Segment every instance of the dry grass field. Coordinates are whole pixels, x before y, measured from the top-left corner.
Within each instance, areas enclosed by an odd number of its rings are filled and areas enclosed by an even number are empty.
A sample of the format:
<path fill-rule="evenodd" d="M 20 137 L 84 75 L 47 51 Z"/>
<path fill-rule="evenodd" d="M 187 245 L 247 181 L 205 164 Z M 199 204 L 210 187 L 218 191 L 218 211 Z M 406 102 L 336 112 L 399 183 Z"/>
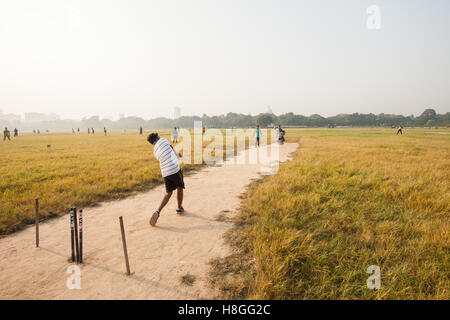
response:
<path fill-rule="evenodd" d="M 450 129 L 406 129 L 403 136 L 396 136 L 392 129 L 338 128 L 334 129 L 287 129 L 287 140 L 301 143 L 292 161 L 282 164 L 277 174 L 254 182 L 243 196 L 242 209 L 235 218 L 236 226 L 226 237 L 235 250 L 233 255 L 212 262 L 212 282 L 226 298 L 283 299 L 449 299 L 450 242 L 448 233 L 450 225 Z M 158 164 L 152 154 L 153 149 L 146 141 L 146 134 L 140 135 L 136 132 L 112 132 L 106 137 L 102 134 L 27 134 L 0 144 L 0 234 L 6 234 L 18 230 L 34 220 L 33 201 L 36 196 L 40 198 L 43 217 L 65 214 L 70 206 L 90 206 L 102 201 L 125 197 L 134 192 L 146 190 L 162 182 Z M 370 290 L 366 288 L 367 268 L 372 265 L 379 265 L 381 272 L 381 290 Z M 201 165 L 183 166 L 184 171 L 196 169 Z M 169 130 L 161 133 L 169 138 Z"/>
<path fill-rule="evenodd" d="M 39 197 L 41 210 L 40 215 L 42 219 L 67 213 L 71 206 L 82 207 L 94 205 L 102 201 L 118 199 L 128 196 L 134 192 L 147 190 L 163 182 L 158 162 L 153 156 L 153 147 L 145 140 L 150 132 L 141 135 L 136 131 L 124 131 L 109 132 L 107 136 L 99 130 L 95 135 L 83 132 L 79 134 L 59 133 L 24 134 L 10 141 L 0 142 L 0 235 L 20 230 L 24 225 L 34 223 L 34 199 Z M 200 164 L 182 164 L 184 173 L 201 168 Z M 160 136 L 170 139 L 171 130 L 158 130 Z M 210 144 L 211 137 L 204 137 L 203 149 Z M 194 150 L 192 146 L 190 163 L 194 163 Z M 236 147 L 229 150 L 238 151 Z M 217 144 L 213 138 L 213 146 Z M 223 150 L 225 158 L 227 150 Z M 210 154 L 215 156 L 215 150 Z"/>
<path fill-rule="evenodd" d="M 396 136 L 394 130 L 361 128 L 357 129 L 293 129 L 287 131 L 288 139 L 301 142 L 293 161 L 282 165 L 277 175 L 255 182 L 244 196 L 242 209 L 235 221 L 237 226 L 226 237 L 235 249 L 233 255 L 212 262 L 212 284 L 221 288 L 222 297 L 260 299 L 450 299 L 450 243 L 449 239 L 450 221 L 450 131 L 446 129 L 406 129 L 403 136 Z M 381 273 L 381 290 L 369 290 L 366 286 L 367 268 L 372 265 L 380 266 Z"/>
<path fill-rule="evenodd" d="M 147 134 L 140 135 L 136 132 L 111 132 L 105 137 L 102 131 L 94 135 L 65 133 L 57 133 L 53 134 L 43 133 L 39 135 L 26 134 L 12 140 L 0 143 L 0 234 L 10 233 L 19 229 L 25 224 L 34 222 L 34 198 L 40 198 L 41 214 L 43 218 L 66 213 L 71 206 L 81 207 L 95 204 L 101 201 L 121 198 L 134 192 L 146 190 L 162 182 L 158 161 L 153 156 L 153 148 L 146 140 Z M 163 137 L 170 138 L 169 130 L 160 132 Z M 186 171 L 194 169 L 194 164 L 182 167 Z"/>

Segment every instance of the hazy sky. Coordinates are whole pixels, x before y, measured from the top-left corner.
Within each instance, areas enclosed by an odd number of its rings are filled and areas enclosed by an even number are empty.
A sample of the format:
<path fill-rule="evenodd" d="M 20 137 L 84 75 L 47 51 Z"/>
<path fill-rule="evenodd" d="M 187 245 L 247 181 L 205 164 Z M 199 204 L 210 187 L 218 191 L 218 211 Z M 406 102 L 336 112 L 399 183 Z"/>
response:
<path fill-rule="evenodd" d="M 307 115 L 318 113 L 325 116 L 354 112 L 371 113 L 420 114 L 425 108 L 434 107 L 439 113 L 450 112 L 450 0 L 310 0 L 162 0 L 158 1 L 64 0 L 0 0 L 0 109 L 7 113 L 40 112 L 55 113 L 72 118 L 94 115 L 117 117 L 119 113 L 150 118 L 158 116 L 173 117 L 173 106 L 179 106 L 183 115 L 220 114 L 230 112 L 253 113 L 266 112 L 268 104 L 276 114 L 291 112 Z M 381 8 L 381 30 L 369 30 L 366 23 L 369 16 L 366 11 L 371 4 Z"/>

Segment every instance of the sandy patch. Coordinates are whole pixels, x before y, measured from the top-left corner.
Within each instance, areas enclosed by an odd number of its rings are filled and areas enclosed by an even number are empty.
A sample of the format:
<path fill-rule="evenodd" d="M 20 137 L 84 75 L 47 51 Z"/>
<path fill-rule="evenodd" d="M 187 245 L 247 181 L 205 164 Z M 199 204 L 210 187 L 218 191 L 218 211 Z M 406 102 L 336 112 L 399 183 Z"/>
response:
<path fill-rule="evenodd" d="M 67 289 L 66 282 L 70 275 L 66 273 L 69 266 L 70 244 L 69 214 L 40 224 L 40 248 L 34 248 L 34 226 L 0 239 L 0 299 L 187 299 L 208 298 L 213 296 L 207 282 L 208 262 L 214 258 L 226 256 L 230 252 L 223 240 L 223 233 L 231 227 L 230 223 L 215 220 L 222 211 L 236 212 L 240 201 L 238 197 L 252 180 L 259 177 L 260 165 L 234 165 L 211 166 L 185 178 L 186 189 L 184 206 L 187 211 L 182 217 L 175 213 L 176 205 L 175 193 L 163 212 L 156 227 L 149 226 L 149 218 L 157 207 L 164 193 L 164 186 L 159 186 L 147 192 L 119 201 L 106 202 L 97 207 L 84 209 L 84 264 L 80 265 L 81 273 L 81 289 Z M 133 276 L 126 276 L 118 216 L 123 216 L 126 232 L 130 264 Z M 288 143 L 280 147 L 280 161 L 286 161 L 289 155 L 297 148 L 297 144 Z M 188 273 L 196 278 L 192 286 L 183 285 L 179 279 Z"/>

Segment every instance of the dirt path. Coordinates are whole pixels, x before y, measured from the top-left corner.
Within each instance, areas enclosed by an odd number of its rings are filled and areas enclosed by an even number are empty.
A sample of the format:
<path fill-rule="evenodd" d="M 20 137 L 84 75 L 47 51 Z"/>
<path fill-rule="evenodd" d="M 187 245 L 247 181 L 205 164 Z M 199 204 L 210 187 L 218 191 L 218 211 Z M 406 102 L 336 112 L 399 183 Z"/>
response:
<path fill-rule="evenodd" d="M 184 206 L 187 212 L 181 216 L 175 214 L 176 203 L 175 194 L 163 212 L 156 227 L 152 228 L 149 224 L 150 215 L 157 207 L 164 193 L 164 186 L 159 186 L 147 192 L 119 201 L 106 202 L 97 207 L 84 209 L 84 264 L 80 265 L 81 273 L 81 289 L 68 289 L 66 283 L 70 275 L 66 273 L 69 266 L 70 246 L 69 215 L 54 219 L 40 224 L 40 249 L 34 246 L 35 237 L 34 226 L 0 239 L 0 299 L 186 299 L 211 298 L 212 294 L 207 282 L 208 262 L 212 259 L 226 255 L 229 249 L 223 242 L 223 233 L 231 227 L 230 223 L 220 222 L 215 219 L 222 211 L 236 212 L 240 201 L 238 197 L 252 180 L 259 177 L 260 166 L 247 164 L 208 167 L 193 175 L 185 177 L 186 190 Z M 125 275 L 125 268 L 118 216 L 123 216 L 126 232 L 131 269 L 134 274 L 129 277 Z M 280 161 L 287 161 L 289 154 L 297 149 L 297 144 L 286 144 L 280 147 Z M 197 278 L 192 287 L 181 284 L 180 277 L 188 273 Z"/>

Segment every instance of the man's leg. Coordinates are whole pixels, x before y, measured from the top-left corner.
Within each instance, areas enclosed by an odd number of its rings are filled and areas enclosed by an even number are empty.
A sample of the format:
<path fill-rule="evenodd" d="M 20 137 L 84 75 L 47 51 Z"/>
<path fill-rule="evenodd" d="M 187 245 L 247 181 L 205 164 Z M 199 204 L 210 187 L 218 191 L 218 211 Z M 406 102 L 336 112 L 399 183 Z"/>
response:
<path fill-rule="evenodd" d="M 162 201 L 157 211 L 153 213 L 153 214 L 150 220 L 150 225 L 154 227 L 155 226 L 158 219 L 161 211 L 165 206 L 168 202 L 172 194 L 172 191 L 168 192 L 167 192 Z"/>
<path fill-rule="evenodd" d="M 183 196 L 183 188 L 181 187 L 177 187 L 177 194 L 178 208 L 182 208 Z"/>
<path fill-rule="evenodd" d="M 163 199 L 158 209 L 159 212 L 161 212 L 161 211 L 165 206 L 168 202 L 171 197 L 172 193 L 172 191 L 171 191 L 167 193 L 166 194 Z"/>

